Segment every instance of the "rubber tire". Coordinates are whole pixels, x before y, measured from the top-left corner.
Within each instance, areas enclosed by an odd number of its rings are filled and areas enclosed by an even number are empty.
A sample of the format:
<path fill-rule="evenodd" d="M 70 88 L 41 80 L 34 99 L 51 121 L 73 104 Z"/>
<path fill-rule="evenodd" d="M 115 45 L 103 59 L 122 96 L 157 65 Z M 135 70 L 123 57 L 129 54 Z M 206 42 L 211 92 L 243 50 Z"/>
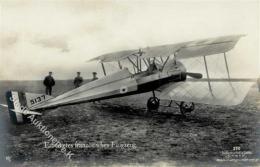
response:
<path fill-rule="evenodd" d="M 180 104 L 180 110 L 182 115 L 186 115 L 184 114 L 188 112 L 189 113 L 195 109 L 195 104 L 192 102 L 191 101 L 191 105 L 188 109 L 187 106 L 184 105 L 186 105 L 185 102 L 182 101 Z"/>
<path fill-rule="evenodd" d="M 147 102 L 147 106 L 149 112 L 150 111 L 158 110 L 160 104 L 160 100 L 156 97 L 150 97 Z"/>

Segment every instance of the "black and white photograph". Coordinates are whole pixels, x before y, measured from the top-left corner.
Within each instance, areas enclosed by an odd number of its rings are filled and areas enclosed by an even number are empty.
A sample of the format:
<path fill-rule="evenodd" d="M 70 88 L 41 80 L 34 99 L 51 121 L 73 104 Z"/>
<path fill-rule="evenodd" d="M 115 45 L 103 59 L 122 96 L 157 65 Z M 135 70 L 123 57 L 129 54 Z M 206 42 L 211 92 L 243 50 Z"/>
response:
<path fill-rule="evenodd" d="M 0 0 L 0 167 L 208 167 L 260 167 L 260 47 L 259 43 L 260 17 L 260 0 L 254 0 L 49 0 Z"/>

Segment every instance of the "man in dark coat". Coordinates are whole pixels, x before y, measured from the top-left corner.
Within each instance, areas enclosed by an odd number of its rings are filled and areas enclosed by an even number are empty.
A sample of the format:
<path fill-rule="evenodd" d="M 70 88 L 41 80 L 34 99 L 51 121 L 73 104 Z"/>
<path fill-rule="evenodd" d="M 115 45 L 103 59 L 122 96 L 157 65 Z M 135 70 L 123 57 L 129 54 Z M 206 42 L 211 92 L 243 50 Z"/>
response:
<path fill-rule="evenodd" d="M 53 77 L 52 76 L 52 72 L 49 72 L 49 75 L 45 77 L 44 81 L 43 82 L 44 86 L 45 84 L 46 90 L 46 94 L 48 95 L 52 95 L 52 88 L 55 84 L 55 81 Z"/>
<path fill-rule="evenodd" d="M 83 78 L 80 76 L 80 72 L 77 72 L 77 77 L 75 77 L 74 82 L 74 84 L 75 88 L 80 87 L 83 82 Z"/>

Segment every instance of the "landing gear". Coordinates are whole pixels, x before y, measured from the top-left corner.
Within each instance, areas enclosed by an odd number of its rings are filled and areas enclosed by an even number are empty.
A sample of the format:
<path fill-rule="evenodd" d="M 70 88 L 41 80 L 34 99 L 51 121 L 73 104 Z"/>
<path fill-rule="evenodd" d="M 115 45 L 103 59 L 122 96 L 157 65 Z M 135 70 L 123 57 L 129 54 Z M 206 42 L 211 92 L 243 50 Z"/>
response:
<path fill-rule="evenodd" d="M 169 104 L 166 106 L 163 107 L 172 107 L 172 102 L 173 102 L 179 107 L 181 114 L 181 115 L 185 117 L 186 113 L 188 113 L 192 112 L 195 108 L 195 104 L 192 102 L 183 102 L 185 101 L 178 102 L 171 100 Z M 148 112 L 157 111 L 160 105 L 160 99 L 159 99 L 155 96 L 155 92 L 153 90 L 153 96 L 148 99 L 147 104 L 147 110 Z"/>
<path fill-rule="evenodd" d="M 160 100 L 156 97 L 150 97 L 147 102 L 147 107 L 149 111 L 156 110 L 158 109 L 160 104 Z"/>
<path fill-rule="evenodd" d="M 153 97 L 150 97 L 147 102 L 147 105 L 148 111 L 154 111 L 158 110 L 160 104 L 160 100 L 156 97 L 154 91 L 153 92 Z"/>
<path fill-rule="evenodd" d="M 180 111 L 183 116 L 185 116 L 186 113 L 189 113 L 195 109 L 195 106 L 193 102 L 184 102 L 182 101 L 179 105 Z"/>

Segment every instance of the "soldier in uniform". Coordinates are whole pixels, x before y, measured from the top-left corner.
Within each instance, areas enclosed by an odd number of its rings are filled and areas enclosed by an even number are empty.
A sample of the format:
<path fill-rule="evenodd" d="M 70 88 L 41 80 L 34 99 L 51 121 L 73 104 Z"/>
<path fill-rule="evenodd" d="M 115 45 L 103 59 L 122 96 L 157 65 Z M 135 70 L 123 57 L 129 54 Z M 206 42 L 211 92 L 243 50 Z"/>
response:
<path fill-rule="evenodd" d="M 44 81 L 43 82 L 44 86 L 45 84 L 46 90 L 46 94 L 48 95 L 52 95 L 52 88 L 55 84 L 55 81 L 53 77 L 52 76 L 52 72 L 49 72 L 49 75 L 45 77 Z"/>
<path fill-rule="evenodd" d="M 74 84 L 75 88 L 80 87 L 83 82 L 83 78 L 80 76 L 80 72 L 77 72 L 77 75 L 74 80 Z"/>

